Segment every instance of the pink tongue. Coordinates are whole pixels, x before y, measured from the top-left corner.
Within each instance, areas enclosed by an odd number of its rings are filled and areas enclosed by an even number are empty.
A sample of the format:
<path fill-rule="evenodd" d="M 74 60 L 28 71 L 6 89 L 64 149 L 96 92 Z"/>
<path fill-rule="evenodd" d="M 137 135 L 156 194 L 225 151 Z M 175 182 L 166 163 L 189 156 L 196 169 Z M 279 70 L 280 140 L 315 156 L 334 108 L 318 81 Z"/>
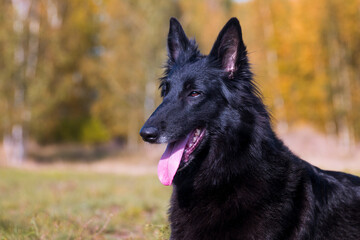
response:
<path fill-rule="evenodd" d="M 162 184 L 167 186 L 171 185 L 172 182 L 178 168 L 188 139 L 190 133 L 187 137 L 174 143 L 169 143 L 158 164 L 158 175 L 159 179 Z"/>

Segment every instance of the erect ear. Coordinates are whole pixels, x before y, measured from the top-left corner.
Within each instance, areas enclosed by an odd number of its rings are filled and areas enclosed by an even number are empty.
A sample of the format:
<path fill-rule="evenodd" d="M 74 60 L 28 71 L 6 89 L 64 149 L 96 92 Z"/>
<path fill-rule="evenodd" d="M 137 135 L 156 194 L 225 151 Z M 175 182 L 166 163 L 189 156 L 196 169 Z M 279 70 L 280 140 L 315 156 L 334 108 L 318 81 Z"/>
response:
<path fill-rule="evenodd" d="M 181 53 L 186 51 L 190 44 L 190 42 L 185 33 L 181 25 L 176 18 L 171 18 L 170 21 L 170 27 L 167 40 L 168 44 L 168 51 L 169 57 L 173 62 L 177 61 Z"/>
<path fill-rule="evenodd" d="M 212 49 L 210 53 L 210 56 L 215 58 L 221 65 L 222 69 L 229 73 L 229 77 L 232 77 L 234 73 L 238 70 L 243 60 L 246 60 L 246 47 L 243 42 L 241 28 L 239 22 L 236 18 L 231 18 L 226 24 L 220 32 L 216 41 L 214 44 Z"/>

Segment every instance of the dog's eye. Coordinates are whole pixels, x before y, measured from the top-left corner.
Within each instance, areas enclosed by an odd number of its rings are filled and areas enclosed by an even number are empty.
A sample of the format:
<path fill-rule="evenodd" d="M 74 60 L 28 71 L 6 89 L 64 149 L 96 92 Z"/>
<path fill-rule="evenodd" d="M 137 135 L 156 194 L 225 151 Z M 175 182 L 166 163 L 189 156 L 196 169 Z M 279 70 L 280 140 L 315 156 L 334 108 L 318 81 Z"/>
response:
<path fill-rule="evenodd" d="M 200 95 L 201 93 L 196 91 L 192 91 L 189 95 L 189 96 L 194 97 L 196 97 Z"/>

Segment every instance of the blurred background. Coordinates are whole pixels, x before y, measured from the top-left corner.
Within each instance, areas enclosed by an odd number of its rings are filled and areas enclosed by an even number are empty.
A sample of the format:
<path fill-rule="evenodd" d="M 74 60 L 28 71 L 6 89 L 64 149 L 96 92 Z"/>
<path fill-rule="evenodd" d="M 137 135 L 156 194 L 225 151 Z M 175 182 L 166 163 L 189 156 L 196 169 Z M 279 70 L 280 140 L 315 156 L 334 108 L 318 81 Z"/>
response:
<path fill-rule="evenodd" d="M 360 0 L 200 0 L 0 0 L 0 156 L 0 191 L 3 195 L 0 201 L 0 237 L 7 239 L 84 239 L 167 239 L 166 207 L 171 189 L 161 186 L 156 177 L 156 165 L 165 146 L 144 145 L 138 134 L 143 123 L 161 101 L 158 89 L 158 78 L 162 76 L 162 66 L 166 59 L 166 39 L 171 15 L 179 19 L 189 37 L 195 37 L 203 54 L 209 52 L 220 30 L 230 17 L 236 16 L 240 21 L 256 80 L 273 116 L 273 125 L 279 135 L 292 150 L 301 157 L 322 168 L 347 171 L 355 174 L 360 173 Z"/>

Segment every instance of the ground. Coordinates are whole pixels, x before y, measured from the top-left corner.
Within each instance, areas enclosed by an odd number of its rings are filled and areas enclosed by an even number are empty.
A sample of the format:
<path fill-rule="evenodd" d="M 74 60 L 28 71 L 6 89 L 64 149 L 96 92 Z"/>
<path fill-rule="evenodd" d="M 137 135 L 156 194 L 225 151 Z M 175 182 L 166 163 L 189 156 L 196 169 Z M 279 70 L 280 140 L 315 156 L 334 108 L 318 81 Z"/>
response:
<path fill-rule="evenodd" d="M 165 187 L 158 183 L 156 176 L 152 175 L 135 176 L 97 173 L 88 173 L 75 171 L 41 170 L 34 171 L 5 168 L 1 168 L 0 173 L 1 178 L 0 185 L 0 239 L 168 239 L 168 227 L 166 219 L 166 213 L 171 189 Z"/>

